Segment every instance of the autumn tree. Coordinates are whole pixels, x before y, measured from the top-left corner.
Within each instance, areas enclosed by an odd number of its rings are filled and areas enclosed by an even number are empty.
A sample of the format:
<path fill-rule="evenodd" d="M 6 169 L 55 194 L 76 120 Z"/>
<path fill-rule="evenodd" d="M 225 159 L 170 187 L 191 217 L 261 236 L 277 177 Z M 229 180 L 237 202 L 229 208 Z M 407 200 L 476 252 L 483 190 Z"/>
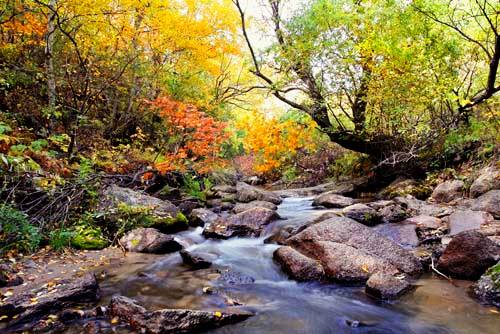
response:
<path fill-rule="evenodd" d="M 310 115 L 331 140 L 348 149 L 370 155 L 376 163 L 396 165 L 416 161 L 444 134 L 459 123 L 467 120 L 466 116 L 474 108 L 492 98 L 499 89 L 497 79 L 500 42 L 498 36 L 498 5 L 495 1 L 438 2 L 401 2 L 385 0 L 363 1 L 348 1 L 316 0 L 308 3 L 285 18 L 282 13 L 288 2 L 279 0 L 269 0 L 268 5 L 270 15 L 267 21 L 273 32 L 275 43 L 265 54 L 259 54 L 249 35 L 247 17 L 240 1 L 233 0 L 240 14 L 243 32 L 253 64 L 252 71 L 275 97 L 292 107 Z M 472 73 L 469 67 L 472 59 L 475 67 Z M 456 13 L 468 18 L 463 21 Z"/>
<path fill-rule="evenodd" d="M 225 131 L 226 124 L 217 120 L 198 109 L 195 105 L 179 102 L 167 97 L 160 97 L 150 103 L 152 108 L 157 111 L 165 122 L 166 128 L 166 139 L 160 152 L 164 153 L 163 158 L 160 162 L 156 163 L 156 167 L 161 173 L 165 173 L 176 170 L 181 171 L 192 169 L 198 172 L 207 172 L 218 166 L 223 164 L 220 154 L 222 144 L 228 137 Z"/>

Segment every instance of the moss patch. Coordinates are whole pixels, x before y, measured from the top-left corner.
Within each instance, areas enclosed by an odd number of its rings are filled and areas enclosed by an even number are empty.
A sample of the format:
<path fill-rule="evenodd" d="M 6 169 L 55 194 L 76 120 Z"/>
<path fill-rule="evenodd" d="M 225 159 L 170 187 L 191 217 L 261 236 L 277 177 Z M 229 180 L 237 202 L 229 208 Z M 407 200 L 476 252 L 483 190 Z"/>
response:
<path fill-rule="evenodd" d="M 80 249 L 89 250 L 95 250 L 102 249 L 108 246 L 109 242 L 103 237 L 101 229 L 97 227 L 87 226 L 78 226 L 75 231 L 75 233 L 71 240 L 71 245 L 76 248 Z"/>
<path fill-rule="evenodd" d="M 179 212 L 175 217 L 161 217 L 153 216 L 151 217 L 152 221 L 148 227 L 158 228 L 157 229 L 164 233 L 172 233 L 184 230 L 189 227 L 188 220 L 183 213 Z"/>

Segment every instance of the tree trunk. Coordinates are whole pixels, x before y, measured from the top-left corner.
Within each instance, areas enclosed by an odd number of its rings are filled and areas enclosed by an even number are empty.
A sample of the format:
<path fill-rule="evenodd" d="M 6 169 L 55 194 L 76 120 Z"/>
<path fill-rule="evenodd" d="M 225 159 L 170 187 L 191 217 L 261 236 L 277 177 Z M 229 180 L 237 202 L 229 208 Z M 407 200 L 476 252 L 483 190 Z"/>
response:
<path fill-rule="evenodd" d="M 54 47 L 55 21 L 56 20 L 55 15 L 56 0 L 50 0 L 49 5 L 53 11 L 49 12 L 49 16 L 47 25 L 46 46 L 45 50 L 46 60 L 47 89 L 48 101 L 48 105 L 52 113 L 56 106 L 56 82 L 53 53 Z M 54 116 L 50 115 L 50 124 L 51 130 L 53 127 L 53 117 Z"/>

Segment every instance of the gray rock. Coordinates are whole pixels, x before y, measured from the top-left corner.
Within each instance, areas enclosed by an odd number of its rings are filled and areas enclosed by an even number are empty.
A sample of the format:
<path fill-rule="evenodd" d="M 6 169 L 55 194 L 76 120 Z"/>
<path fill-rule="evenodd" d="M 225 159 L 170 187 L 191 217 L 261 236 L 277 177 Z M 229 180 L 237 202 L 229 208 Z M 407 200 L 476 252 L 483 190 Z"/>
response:
<path fill-rule="evenodd" d="M 358 222 L 368 226 L 373 226 L 381 222 L 381 218 L 376 210 L 364 204 L 358 203 L 359 204 L 354 204 L 344 208 L 342 212 L 345 217 L 355 220 Z"/>
<path fill-rule="evenodd" d="M 195 269 L 203 269 L 208 268 L 212 265 L 212 261 L 216 260 L 216 256 L 212 254 L 196 252 L 197 251 L 188 251 L 184 249 L 179 252 L 184 263 Z"/>
<path fill-rule="evenodd" d="M 217 185 L 212 188 L 213 191 L 217 193 L 231 193 L 235 194 L 237 191 L 235 186 L 231 185 Z"/>
<path fill-rule="evenodd" d="M 264 208 L 256 207 L 227 218 L 221 218 L 207 225 L 203 231 L 203 235 L 208 238 L 214 238 L 225 239 L 237 236 L 259 236 L 264 226 L 270 223 L 279 217 L 275 211 Z"/>
<path fill-rule="evenodd" d="M 406 195 L 408 196 L 394 198 L 394 201 L 399 204 L 405 209 L 407 210 L 409 214 L 414 216 L 419 215 L 426 215 L 441 218 L 450 215 L 454 211 L 453 207 L 447 205 L 437 204 L 430 204 L 424 201 L 417 199 L 410 195 Z"/>
<path fill-rule="evenodd" d="M 243 182 L 238 182 L 236 187 L 237 191 L 236 196 L 236 200 L 240 202 L 246 203 L 258 200 L 259 201 L 264 201 L 273 203 L 277 205 L 282 202 L 280 196 L 272 192 L 261 189 L 247 184 Z"/>
<path fill-rule="evenodd" d="M 432 198 L 437 202 L 442 203 L 448 203 L 463 196 L 465 185 L 463 181 L 459 180 L 453 180 L 451 181 L 446 181 L 438 185 L 434 190 L 432 194 Z"/>
<path fill-rule="evenodd" d="M 120 244 L 127 250 L 131 252 L 162 254 L 178 251 L 183 247 L 173 236 L 164 234 L 153 228 L 138 228 L 129 232 L 120 239 Z"/>
<path fill-rule="evenodd" d="M 378 211 L 378 213 L 381 218 L 382 222 L 387 223 L 394 223 L 402 221 L 409 217 L 409 215 L 408 211 L 398 204 L 393 204 L 382 207 Z M 368 204 L 370 207 L 374 207 L 372 206 L 371 206 Z"/>
<path fill-rule="evenodd" d="M 5 287 L 17 286 L 18 285 L 23 284 L 23 280 L 21 276 L 17 275 L 17 272 L 10 266 L 6 264 L 0 264 L 0 288 Z"/>
<path fill-rule="evenodd" d="M 473 199 L 491 190 L 498 189 L 500 188 L 500 171 L 496 168 L 494 166 L 490 166 L 485 168 L 480 171 L 480 175 L 475 179 L 470 188 L 470 195 Z"/>
<path fill-rule="evenodd" d="M 203 331 L 242 321 L 252 316 L 252 313 L 241 311 L 230 311 L 226 310 L 214 312 L 215 311 L 200 311 L 184 309 L 162 309 L 155 311 L 148 311 L 133 300 L 123 296 L 114 296 L 111 300 L 109 308 L 112 317 L 116 317 L 133 329 L 138 332 L 143 331 L 150 334 L 185 333 L 190 333 Z"/>
<path fill-rule="evenodd" d="M 19 286 L 13 287 L 13 295 L 3 300 L 0 304 L 0 314 L 12 319 L 7 325 L 7 327 L 13 326 L 21 323 L 34 321 L 44 316 L 56 313 L 64 309 L 69 308 L 85 303 L 92 303 L 98 300 L 100 296 L 100 292 L 98 284 L 94 274 L 87 274 L 81 277 L 77 277 L 70 279 L 64 279 L 57 282 L 57 286 L 50 291 L 46 285 L 29 286 L 27 287 Z M 35 295 L 36 297 L 36 302 L 32 302 Z"/>
<path fill-rule="evenodd" d="M 464 279 L 476 280 L 490 267 L 497 263 L 500 258 L 500 248 L 492 241 L 478 231 L 465 231 L 456 235 L 447 246 L 440 258 L 437 264 L 438 270 L 455 278 Z"/>
<path fill-rule="evenodd" d="M 375 209 L 376 210 L 380 210 L 388 206 L 396 204 L 395 203 L 395 202 L 391 200 L 378 200 L 378 201 L 366 203 L 366 205 L 367 205 Z"/>
<path fill-rule="evenodd" d="M 258 207 L 265 208 L 276 211 L 278 207 L 274 204 L 270 202 L 262 201 L 251 201 L 253 202 L 245 203 L 237 203 L 233 209 L 233 212 L 237 214 L 252 208 Z"/>
<path fill-rule="evenodd" d="M 274 192 L 283 197 L 301 197 L 316 196 L 326 192 L 329 192 L 341 195 L 347 195 L 353 193 L 356 187 L 366 182 L 366 178 L 358 178 L 360 179 L 351 180 L 347 182 L 331 182 L 323 184 L 318 185 L 313 187 L 300 188 L 281 190 L 276 191 Z"/>
<path fill-rule="evenodd" d="M 116 205 L 122 203 L 135 207 L 148 207 L 153 209 L 154 214 L 160 217 L 170 217 L 175 218 L 179 211 L 179 209 L 169 201 L 159 199 L 128 188 L 124 188 L 113 185 L 106 189 L 105 194 L 106 199 Z"/>
<path fill-rule="evenodd" d="M 494 266 L 488 269 L 484 275 L 473 285 L 473 294 L 483 302 L 491 304 L 500 307 L 500 262 Z"/>
<path fill-rule="evenodd" d="M 496 219 L 500 219 L 500 190 L 491 190 L 476 199 L 471 207 L 472 210 L 479 211 L 484 211 L 488 212 L 493 215 Z"/>
<path fill-rule="evenodd" d="M 315 206 L 323 206 L 327 208 L 343 208 L 355 204 L 356 201 L 354 199 L 337 194 L 333 192 L 328 192 L 320 195 L 314 199 L 312 205 Z"/>
<path fill-rule="evenodd" d="M 242 181 L 245 183 L 252 185 L 259 185 L 264 183 L 264 180 L 262 179 L 258 176 L 246 176 L 248 177 L 244 177 Z"/>
<path fill-rule="evenodd" d="M 146 208 L 156 222 L 153 227 L 160 229 L 163 232 L 169 233 L 187 229 L 188 225 L 187 221 L 179 209 L 169 201 L 159 199 L 128 188 L 123 188 L 113 185 L 106 189 L 102 198 L 99 204 L 99 211 L 102 212 L 107 219 L 112 220 L 120 214 L 119 206 L 122 204 L 136 208 Z"/>
<path fill-rule="evenodd" d="M 273 258 L 290 277 L 298 281 L 322 280 L 324 274 L 323 266 L 316 261 L 302 254 L 291 247 L 285 246 L 277 249 L 273 254 Z"/>
<path fill-rule="evenodd" d="M 380 299 L 388 300 L 397 298 L 409 291 L 412 287 L 410 283 L 403 277 L 400 278 L 380 272 L 374 274 L 370 277 L 366 283 L 365 289 L 366 293 Z"/>
<path fill-rule="evenodd" d="M 480 229 L 482 225 L 487 224 L 493 221 L 493 218 L 490 213 L 478 211 L 464 210 L 456 211 L 448 217 L 449 233 L 451 237 L 464 231 Z"/>
<path fill-rule="evenodd" d="M 335 245 L 331 246 L 335 253 L 346 251 L 347 258 L 356 256 L 348 251 L 356 251 L 378 261 L 384 266 L 390 265 L 400 271 L 412 275 L 421 273 L 422 268 L 417 258 L 414 257 L 412 253 L 398 245 L 389 239 L 382 236 L 371 229 L 350 219 L 341 217 L 336 217 L 308 227 L 303 231 L 289 239 L 287 243 L 305 255 L 319 259 L 315 254 L 323 258 L 324 262 L 333 261 L 341 261 L 344 259 L 335 257 L 331 258 L 324 254 L 329 245 L 319 243 L 323 242 L 348 246 L 341 249 Z M 318 252 L 314 248 L 318 246 Z"/>
<path fill-rule="evenodd" d="M 375 227 L 374 230 L 381 235 L 390 239 L 399 245 L 405 248 L 411 248 L 415 247 L 419 245 L 419 240 L 416 231 L 416 224 L 409 222 L 402 222 L 398 223 L 392 223 L 382 224 Z"/>
<path fill-rule="evenodd" d="M 191 211 L 191 213 L 188 218 L 191 226 L 204 226 L 205 224 L 209 224 L 217 220 L 220 216 L 217 214 L 207 209 L 202 208 L 198 208 Z"/>
<path fill-rule="evenodd" d="M 416 225 L 416 227 L 430 229 L 437 229 L 443 226 L 443 223 L 441 219 L 432 216 L 424 215 L 418 215 L 420 216 L 416 216 L 409 218 L 408 218 L 403 222 L 411 223 Z"/>

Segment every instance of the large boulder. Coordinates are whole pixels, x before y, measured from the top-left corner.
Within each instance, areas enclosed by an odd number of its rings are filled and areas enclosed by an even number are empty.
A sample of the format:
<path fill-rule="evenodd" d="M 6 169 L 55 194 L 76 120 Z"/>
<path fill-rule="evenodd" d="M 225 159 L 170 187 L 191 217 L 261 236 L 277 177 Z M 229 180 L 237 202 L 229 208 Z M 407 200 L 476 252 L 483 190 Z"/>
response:
<path fill-rule="evenodd" d="M 189 221 L 191 226 L 204 226 L 205 224 L 209 224 L 215 222 L 218 218 L 219 220 L 220 216 L 212 211 L 204 208 L 199 208 L 191 211 L 191 213 L 189 216 Z"/>
<path fill-rule="evenodd" d="M 320 195 L 314 198 L 312 205 L 315 206 L 322 206 L 328 208 L 343 208 L 355 204 L 356 201 L 354 199 L 337 194 L 334 192 L 328 192 Z"/>
<path fill-rule="evenodd" d="M 500 190 L 491 190 L 476 199 L 475 200 L 471 207 L 472 210 L 479 211 L 484 211 L 488 212 L 493 215 L 496 219 L 500 219 Z"/>
<path fill-rule="evenodd" d="M 244 236 L 259 236 L 264 227 L 279 217 L 275 211 L 260 207 L 256 207 L 226 218 L 220 218 L 212 223 L 208 224 L 203 231 L 203 235 L 208 238 L 214 238 L 225 239 L 237 236 L 243 237 Z"/>
<path fill-rule="evenodd" d="M 237 214 L 250 209 L 257 207 L 265 208 L 276 211 L 277 209 L 277 205 L 273 203 L 264 201 L 251 201 L 253 202 L 245 203 L 237 203 L 233 209 L 233 212 Z"/>
<path fill-rule="evenodd" d="M 464 210 L 456 211 L 448 217 L 449 234 L 452 236 L 460 233 L 464 231 L 480 229 L 482 225 L 488 224 L 494 220 L 490 213 L 478 211 Z"/>
<path fill-rule="evenodd" d="M 321 264 L 311 258 L 307 257 L 291 247 L 285 246 L 277 249 L 273 254 L 274 259 L 283 269 L 288 275 L 290 277 L 298 281 L 302 281 L 321 280 L 324 275 L 324 270 Z"/>
<path fill-rule="evenodd" d="M 377 211 L 369 206 L 364 204 L 358 203 L 359 204 L 354 204 L 344 208 L 342 212 L 345 217 L 355 220 L 358 222 L 368 226 L 373 226 L 381 222 L 381 218 Z"/>
<path fill-rule="evenodd" d="M 188 228 L 188 221 L 182 212 L 174 205 L 170 201 L 160 199 L 131 189 L 119 187 L 114 184 L 106 189 L 102 198 L 99 204 L 99 210 L 106 219 L 113 221 L 118 221 L 124 219 L 129 219 L 134 216 L 145 225 L 142 227 L 154 227 L 165 233 L 169 233 L 183 230 Z"/>
<path fill-rule="evenodd" d="M 492 166 L 485 168 L 481 170 L 479 176 L 475 179 L 470 188 L 470 197 L 475 198 L 491 190 L 500 188 L 500 171 L 496 168 Z"/>
<path fill-rule="evenodd" d="M 404 276 L 400 277 L 393 276 L 382 272 L 378 272 L 370 276 L 370 277 L 366 283 L 365 289 L 366 293 L 380 299 L 388 300 L 397 298 L 409 291 L 413 287 Z"/>
<path fill-rule="evenodd" d="M 247 184 L 243 182 L 238 182 L 236 188 L 237 192 L 236 193 L 236 200 L 240 202 L 246 203 L 254 201 L 264 201 L 273 203 L 277 205 L 282 202 L 280 196 L 272 192 L 261 189 Z"/>
<path fill-rule="evenodd" d="M 500 258 L 500 247 L 481 233 L 477 231 L 464 231 L 455 236 L 448 245 L 439 259 L 437 266 L 438 270 L 455 278 L 463 279 L 476 280 L 490 267 L 497 263 Z"/>
<path fill-rule="evenodd" d="M 440 184 L 436 187 L 432 193 L 432 197 L 436 202 L 443 203 L 448 203 L 459 198 L 463 196 L 465 185 L 463 181 L 459 180 L 452 180 L 450 181 L 446 181 Z"/>
<path fill-rule="evenodd" d="M 321 263 L 325 272 L 325 278 L 338 281 L 366 281 L 374 272 L 381 271 L 391 274 L 401 272 L 413 275 L 421 273 L 422 267 L 418 259 L 409 252 L 389 239 L 382 236 L 371 229 L 351 219 L 343 217 L 335 217 L 317 224 L 312 225 L 296 235 L 287 240 L 287 244 L 303 254 Z"/>
<path fill-rule="evenodd" d="M 11 295 L 2 299 L 0 306 L 0 314 L 3 316 L 1 321 L 8 322 L 7 326 L 12 326 L 20 323 L 31 322 L 46 315 L 53 314 L 65 309 L 85 303 L 92 303 L 98 300 L 100 296 L 100 292 L 98 284 L 94 274 L 86 274 L 85 276 L 59 280 L 56 285 L 52 284 L 20 286 L 12 288 Z M 0 290 L 0 295 L 5 295 L 5 291 Z"/>
<path fill-rule="evenodd" d="M 242 321 L 252 316 L 254 314 L 243 311 L 202 311 L 183 309 L 162 309 L 154 311 L 148 311 L 134 300 L 123 296 L 114 296 L 111 300 L 109 308 L 110 315 L 117 318 L 128 325 L 135 331 L 140 332 L 144 331 L 150 334 L 185 333 L 189 333 L 198 332 Z"/>
<path fill-rule="evenodd" d="M 162 254 L 178 251 L 183 247 L 173 236 L 164 234 L 153 228 L 138 228 L 129 232 L 120 239 L 120 244 L 127 250 L 131 252 Z"/>
<path fill-rule="evenodd" d="M 500 308 L 500 262 L 494 266 L 488 269 L 484 275 L 473 285 L 473 289 L 474 295 L 484 302 L 492 304 Z"/>

